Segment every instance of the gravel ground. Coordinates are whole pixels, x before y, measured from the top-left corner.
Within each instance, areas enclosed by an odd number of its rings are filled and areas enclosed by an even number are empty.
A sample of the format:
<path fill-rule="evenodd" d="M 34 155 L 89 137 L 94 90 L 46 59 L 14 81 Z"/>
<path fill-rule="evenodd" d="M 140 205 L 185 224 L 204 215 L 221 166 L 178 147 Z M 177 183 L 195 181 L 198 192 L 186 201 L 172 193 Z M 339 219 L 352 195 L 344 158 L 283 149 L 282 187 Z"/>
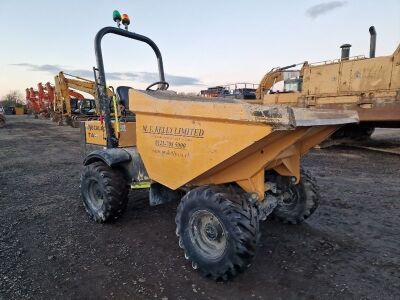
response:
<path fill-rule="evenodd" d="M 78 129 L 57 126 L 49 121 L 35 120 L 27 116 L 7 117 L 7 127 L 0 130 L 0 299 L 52 298 L 85 299 L 111 298 L 160 299 L 400 299 L 400 201 L 399 156 L 362 149 L 337 147 L 313 151 L 304 158 L 303 165 L 316 176 L 322 195 L 321 205 L 314 215 L 302 225 L 292 226 L 269 221 L 262 223 L 261 245 L 253 264 L 246 272 L 229 282 L 214 282 L 201 277 L 185 259 L 176 239 L 174 218 L 177 202 L 150 208 L 145 192 L 131 194 L 127 211 L 117 223 L 103 225 L 97 224 L 87 218 L 78 191 L 81 162 Z M 400 130 L 378 130 L 373 140 L 400 144 Z"/>

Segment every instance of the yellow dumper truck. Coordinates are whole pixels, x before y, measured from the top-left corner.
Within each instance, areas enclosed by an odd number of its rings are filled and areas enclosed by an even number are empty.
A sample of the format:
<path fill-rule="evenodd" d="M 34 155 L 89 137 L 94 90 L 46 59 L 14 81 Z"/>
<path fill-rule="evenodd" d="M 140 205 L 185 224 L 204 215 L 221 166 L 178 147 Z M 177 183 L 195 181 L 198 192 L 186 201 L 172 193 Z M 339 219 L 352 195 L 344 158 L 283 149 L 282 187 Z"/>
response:
<path fill-rule="evenodd" d="M 242 100 L 218 98 L 206 102 L 203 97 L 180 96 L 167 91 L 169 85 L 165 79 L 161 53 L 156 44 L 147 37 L 118 28 L 106 27 L 98 32 L 95 39 L 95 48 L 97 64 L 96 73 L 98 91 L 103 119 L 96 121 L 85 121 L 82 127 L 86 155 L 81 176 L 81 195 L 88 215 L 97 222 L 105 222 L 114 220 L 121 216 L 127 205 L 129 188 L 149 188 L 149 199 L 151 206 L 174 200 L 180 201 L 175 220 L 179 245 L 194 269 L 198 269 L 207 277 L 224 280 L 234 276 L 248 266 L 256 252 L 260 234 L 259 221 L 271 216 L 284 222 L 298 223 L 309 217 L 318 206 L 318 189 L 312 176 L 300 166 L 301 158 L 315 145 L 327 138 L 341 126 L 358 122 L 357 113 L 352 111 L 326 110 L 316 110 L 284 106 L 249 104 Z M 108 34 L 120 36 L 146 43 L 153 49 L 158 61 L 159 81 L 152 84 L 145 90 L 129 89 L 117 90 L 117 96 L 108 97 L 101 45 L 102 37 Z M 116 98 L 132 114 L 110 117 L 110 104 Z"/>

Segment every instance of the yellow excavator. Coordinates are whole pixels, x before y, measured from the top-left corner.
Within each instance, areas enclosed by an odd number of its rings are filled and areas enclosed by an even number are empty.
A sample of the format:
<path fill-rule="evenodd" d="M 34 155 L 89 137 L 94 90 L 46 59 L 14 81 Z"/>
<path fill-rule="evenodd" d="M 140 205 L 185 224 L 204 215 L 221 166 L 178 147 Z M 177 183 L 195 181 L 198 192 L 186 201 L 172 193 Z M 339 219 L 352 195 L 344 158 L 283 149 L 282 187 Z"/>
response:
<path fill-rule="evenodd" d="M 369 137 L 373 132 L 375 127 L 389 128 L 394 127 L 400 127 L 400 44 L 392 55 L 375 57 L 376 43 L 376 30 L 372 25 L 369 29 L 370 35 L 370 49 L 369 57 L 361 56 L 350 57 L 350 44 L 341 45 L 341 58 L 331 61 L 324 61 L 311 64 L 307 62 L 296 64 L 281 68 L 274 68 L 263 77 L 256 92 L 256 97 L 259 103 L 265 104 L 284 105 L 309 108 L 328 108 L 356 110 L 360 118 L 360 123 L 345 126 L 334 134 L 333 138 L 341 138 L 360 139 Z M 294 68 L 301 65 L 300 69 Z"/>
<path fill-rule="evenodd" d="M 55 76 L 55 105 L 54 109 L 57 115 L 56 120 L 61 124 L 65 123 L 74 127 L 79 127 L 79 122 L 85 120 L 93 120 L 98 119 L 99 113 L 99 107 L 96 82 L 88 79 L 72 75 L 61 71 L 58 75 Z M 80 93 L 81 92 L 91 95 L 94 99 L 87 99 Z M 112 89 L 107 89 L 109 97 L 113 95 Z"/>

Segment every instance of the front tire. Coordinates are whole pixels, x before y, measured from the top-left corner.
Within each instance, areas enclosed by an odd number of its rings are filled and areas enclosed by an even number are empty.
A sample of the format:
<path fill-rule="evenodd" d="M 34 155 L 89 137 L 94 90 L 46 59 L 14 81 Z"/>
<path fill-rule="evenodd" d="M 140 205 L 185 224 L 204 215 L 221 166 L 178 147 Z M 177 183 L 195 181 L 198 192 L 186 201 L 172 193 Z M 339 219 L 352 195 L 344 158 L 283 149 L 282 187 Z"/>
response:
<path fill-rule="evenodd" d="M 95 162 L 95 163 L 85 166 L 81 175 L 81 195 L 85 209 L 89 217 L 100 223 L 116 220 L 122 215 L 126 207 L 128 199 L 129 188 L 125 180 L 121 171 L 117 169 L 108 166 L 102 162 Z"/>
<path fill-rule="evenodd" d="M 199 269 L 206 277 L 210 277 L 216 280 L 221 279 L 226 280 L 242 271 L 249 266 L 255 254 L 259 238 L 259 222 L 256 208 L 248 200 L 244 193 L 240 193 L 224 187 L 212 186 L 194 188 L 183 197 L 178 207 L 176 216 L 177 232 L 180 247 L 184 249 L 185 257 L 191 261 L 194 269 Z"/>

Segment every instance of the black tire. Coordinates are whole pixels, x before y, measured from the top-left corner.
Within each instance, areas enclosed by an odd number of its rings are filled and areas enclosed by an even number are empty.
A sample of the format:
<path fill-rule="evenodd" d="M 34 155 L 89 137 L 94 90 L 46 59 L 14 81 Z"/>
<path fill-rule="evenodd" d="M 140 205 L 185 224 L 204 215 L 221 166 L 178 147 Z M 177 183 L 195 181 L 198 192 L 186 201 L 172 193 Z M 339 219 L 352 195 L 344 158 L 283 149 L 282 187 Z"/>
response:
<path fill-rule="evenodd" d="M 372 135 L 374 133 L 375 127 L 368 125 L 359 124 L 355 125 L 351 124 L 352 125 L 348 125 L 344 126 L 334 133 L 331 138 L 334 140 L 341 139 L 363 140 L 369 139 Z"/>
<path fill-rule="evenodd" d="M 179 239 L 179 246 L 184 249 L 185 257 L 191 261 L 193 269 L 199 269 L 206 277 L 210 277 L 216 280 L 226 280 L 236 275 L 249 266 L 255 254 L 259 238 L 259 223 L 257 209 L 247 199 L 244 193 L 238 193 L 232 189 L 219 186 L 204 186 L 193 189 L 183 197 L 178 207 L 175 221 L 177 225 L 176 233 Z M 209 220 L 199 223 L 199 219 L 204 220 L 203 216 L 208 216 Z"/>
<path fill-rule="evenodd" d="M 278 184 L 278 188 L 282 190 L 286 196 L 286 198 L 278 203 L 271 215 L 275 219 L 284 223 L 297 224 L 302 222 L 313 214 L 319 205 L 319 199 L 320 197 L 315 178 L 308 172 L 301 170 L 301 177 L 300 182 L 296 185 L 290 182 L 290 178 L 281 177 L 282 181 Z M 283 183 L 285 187 L 279 186 Z"/>
<path fill-rule="evenodd" d="M 109 167 L 102 162 L 95 162 L 95 163 L 85 166 L 82 172 L 80 185 L 82 198 L 84 206 L 89 217 L 100 223 L 116 220 L 122 215 L 126 207 L 128 199 L 129 188 L 125 180 L 121 171 L 117 169 Z"/>
<path fill-rule="evenodd" d="M 5 118 L 1 115 L 0 116 L 0 128 L 1 128 L 5 127 L 6 123 L 6 122 Z"/>

